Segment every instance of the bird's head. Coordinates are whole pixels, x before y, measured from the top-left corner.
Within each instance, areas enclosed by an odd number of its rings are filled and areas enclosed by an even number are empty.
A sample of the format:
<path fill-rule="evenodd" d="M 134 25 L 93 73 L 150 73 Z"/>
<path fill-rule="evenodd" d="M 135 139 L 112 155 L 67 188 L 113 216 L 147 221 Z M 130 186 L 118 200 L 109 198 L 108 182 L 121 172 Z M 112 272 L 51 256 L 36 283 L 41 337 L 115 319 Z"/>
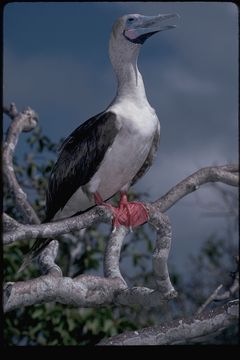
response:
<path fill-rule="evenodd" d="M 110 53 L 117 51 L 118 53 L 122 50 L 125 54 L 125 56 L 130 55 L 137 52 L 143 43 L 151 36 L 156 33 L 166 30 L 171 29 L 176 27 L 176 25 L 169 25 L 165 23 L 169 20 L 180 16 L 177 14 L 160 14 L 156 16 L 146 16 L 138 14 L 129 14 L 121 17 L 117 19 L 113 26 L 110 41 Z"/>

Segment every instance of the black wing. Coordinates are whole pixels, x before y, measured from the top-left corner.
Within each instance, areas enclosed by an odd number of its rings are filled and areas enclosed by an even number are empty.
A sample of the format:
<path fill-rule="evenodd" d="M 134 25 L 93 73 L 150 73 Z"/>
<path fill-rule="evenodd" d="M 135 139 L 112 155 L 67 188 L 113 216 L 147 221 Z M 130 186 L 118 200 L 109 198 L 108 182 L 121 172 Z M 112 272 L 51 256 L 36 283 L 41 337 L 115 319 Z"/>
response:
<path fill-rule="evenodd" d="M 68 200 L 80 186 L 86 185 L 98 169 L 109 146 L 111 146 L 118 131 L 116 117 L 115 113 L 109 112 L 103 112 L 89 119 L 72 132 L 69 137 L 65 140 L 60 149 L 60 153 L 57 161 L 55 164 L 50 177 L 46 201 L 46 215 L 45 222 L 50 221 L 58 211 L 64 207 Z"/>
<path fill-rule="evenodd" d="M 144 163 L 132 180 L 131 185 L 135 184 L 149 169 L 151 166 L 156 156 L 159 145 L 160 133 L 160 123 L 159 123 L 152 142 L 152 146 L 151 147 L 148 155 Z"/>

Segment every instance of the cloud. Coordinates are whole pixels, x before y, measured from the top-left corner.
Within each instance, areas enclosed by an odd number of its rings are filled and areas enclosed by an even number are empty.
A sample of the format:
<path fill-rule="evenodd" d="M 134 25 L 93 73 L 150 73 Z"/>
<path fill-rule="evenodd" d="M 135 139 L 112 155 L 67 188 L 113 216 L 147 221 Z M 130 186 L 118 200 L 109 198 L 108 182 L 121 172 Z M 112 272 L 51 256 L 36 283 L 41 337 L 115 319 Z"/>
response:
<path fill-rule="evenodd" d="M 217 91 L 217 87 L 215 83 L 208 79 L 204 79 L 197 75 L 190 72 L 185 69 L 181 69 L 174 67 L 169 72 L 165 72 L 163 76 L 166 83 L 173 84 L 175 90 L 173 91 L 184 92 L 188 95 L 193 93 L 193 96 L 208 95 L 213 93 Z"/>

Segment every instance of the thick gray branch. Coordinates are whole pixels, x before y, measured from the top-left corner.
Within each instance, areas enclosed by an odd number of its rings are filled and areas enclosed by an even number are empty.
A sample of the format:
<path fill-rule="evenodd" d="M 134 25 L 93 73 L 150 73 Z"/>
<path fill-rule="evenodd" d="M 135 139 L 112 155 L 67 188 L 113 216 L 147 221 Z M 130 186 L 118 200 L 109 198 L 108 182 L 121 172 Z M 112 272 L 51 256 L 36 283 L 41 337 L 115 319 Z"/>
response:
<path fill-rule="evenodd" d="M 27 240 L 39 238 L 53 238 L 58 236 L 64 234 L 82 229 L 101 222 L 111 223 L 112 216 L 111 211 L 104 207 L 98 206 L 100 207 L 96 207 L 84 214 L 63 220 L 54 222 L 37 225 L 29 225 L 21 224 L 12 219 L 18 226 L 14 231 L 9 231 L 5 233 L 3 237 L 3 241 L 4 245 L 8 245 L 16 241 L 23 240 Z M 9 216 L 4 213 L 3 221 L 5 226 L 6 220 L 9 224 Z"/>
<path fill-rule="evenodd" d="M 36 304 L 52 302 L 57 302 L 78 307 L 93 307 L 106 306 L 111 304 L 120 305 L 140 304 L 148 307 L 161 305 L 163 301 L 159 292 L 144 287 L 126 288 L 126 284 L 119 277 L 111 278 L 104 278 L 96 276 L 85 275 L 81 275 L 75 278 L 66 277 L 62 277 L 57 274 L 49 273 L 48 275 L 44 275 L 37 278 L 21 282 L 12 283 L 7 283 L 4 287 L 4 313 L 20 307 L 24 307 Z"/>
<path fill-rule="evenodd" d="M 13 154 L 15 149 L 18 142 L 19 136 L 22 132 L 26 132 L 30 131 L 37 126 L 38 122 L 38 118 L 36 114 L 32 109 L 28 108 L 22 112 L 18 112 L 15 104 L 11 104 L 9 108 L 4 107 L 3 110 L 12 120 L 7 132 L 6 139 L 3 148 L 3 171 L 7 184 L 15 199 L 16 205 L 21 213 L 24 217 L 27 223 L 37 224 L 40 222 L 38 217 L 33 209 L 27 200 L 27 196 L 20 186 L 17 180 L 14 172 L 13 161 Z"/>
<path fill-rule="evenodd" d="M 118 227 L 115 231 L 111 233 L 110 239 L 108 241 L 106 245 L 104 257 L 104 275 L 109 278 L 113 278 L 117 277 L 121 279 L 123 283 L 127 286 L 121 274 L 119 266 L 120 257 L 121 249 L 124 239 L 129 230 L 125 227 L 123 226 Z"/>
<path fill-rule="evenodd" d="M 177 297 L 177 293 L 174 288 L 171 282 L 169 275 L 167 262 L 171 245 L 171 240 L 172 236 L 171 225 L 168 216 L 164 214 L 160 213 L 155 205 L 148 205 L 149 217 L 149 223 L 153 225 L 156 230 L 156 243 L 153 255 L 153 268 L 154 276 L 156 284 L 156 288 L 159 292 L 161 294 L 161 298 L 167 299 L 171 299 Z"/>
<path fill-rule="evenodd" d="M 166 211 L 182 198 L 196 190 L 198 190 L 201 185 L 211 182 L 221 182 L 233 186 L 239 186 L 239 168 L 237 164 L 232 165 L 216 166 L 206 167 L 201 169 L 191 175 L 176 185 L 171 189 L 163 196 L 154 203 L 162 213 Z"/>
<path fill-rule="evenodd" d="M 239 304 L 236 300 L 230 302 L 222 307 L 207 312 L 190 319 L 185 319 L 168 323 L 160 326 L 156 326 L 143 329 L 136 331 L 126 332 L 102 341 L 97 345 L 116 345 L 120 346 L 133 345 L 169 345 L 192 344 L 207 342 L 214 337 L 230 326 L 238 323 L 239 313 Z"/>
<path fill-rule="evenodd" d="M 105 306 L 113 302 L 116 294 L 122 286 L 121 280 L 117 279 L 107 279 L 95 276 L 85 275 L 81 275 L 75 278 L 63 277 L 58 277 L 50 275 L 44 275 L 37 278 L 26 281 L 14 283 L 7 283 L 4 288 L 4 312 L 10 311 L 19 307 L 24 307 L 36 304 L 51 302 L 57 302 L 79 307 L 92 307 Z"/>

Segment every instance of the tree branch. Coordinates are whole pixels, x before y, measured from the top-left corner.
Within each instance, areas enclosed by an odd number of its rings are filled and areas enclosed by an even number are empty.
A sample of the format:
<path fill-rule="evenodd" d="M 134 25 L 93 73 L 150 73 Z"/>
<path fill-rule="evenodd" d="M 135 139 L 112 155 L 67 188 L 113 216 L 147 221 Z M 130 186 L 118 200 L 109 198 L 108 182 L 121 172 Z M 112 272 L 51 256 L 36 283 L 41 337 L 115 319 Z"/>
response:
<path fill-rule="evenodd" d="M 98 345 L 115 345 L 119 346 L 138 345 L 173 345 L 188 344 L 205 343 L 217 335 L 222 331 L 232 325 L 238 323 L 239 313 L 239 304 L 238 300 L 234 300 L 221 307 L 202 314 L 189 319 L 185 319 L 171 322 L 160 326 L 156 326 L 143 329 L 136 331 L 126 332 L 122 334 L 100 341 Z"/>
<path fill-rule="evenodd" d="M 233 295 L 239 290 L 239 273 L 238 276 L 235 278 L 233 283 L 229 289 L 227 290 L 222 294 L 217 294 L 214 300 L 219 301 L 228 299 Z"/>
<path fill-rule="evenodd" d="M 52 302 L 57 302 L 78 307 L 93 307 L 106 306 L 111 304 L 120 305 L 138 304 L 146 306 L 158 306 L 167 301 L 162 298 L 162 294 L 157 291 L 142 287 L 126 288 L 126 284 L 119 277 L 111 278 L 103 278 L 98 276 L 80 275 L 74 278 L 66 277 L 62 277 L 57 274 L 50 273 L 31 280 L 7 283 L 4 287 L 4 313 L 20 307 L 24 307 L 36 304 Z"/>
<path fill-rule="evenodd" d="M 30 204 L 27 199 L 27 195 L 20 186 L 15 175 L 13 164 L 13 155 L 21 132 L 28 132 L 34 129 L 38 123 L 38 115 L 29 107 L 24 111 L 19 113 L 14 103 L 11 103 L 9 107 L 3 106 L 3 112 L 10 117 L 12 121 L 8 129 L 5 142 L 3 148 L 3 172 L 8 186 L 15 200 L 16 204 L 26 223 L 35 224 L 39 224 L 40 222 L 39 218 Z M 41 268 L 44 269 L 49 266 L 53 268 L 53 260 L 50 259 L 50 254 L 53 255 L 51 242 L 49 248 L 44 251 L 43 254 L 48 254 L 45 260 L 42 255 L 39 259 L 39 264 L 43 261 Z M 17 222 L 9 217 L 5 213 L 4 218 L 4 222 L 5 230 L 9 230 L 11 225 L 11 231 L 18 231 L 21 227 Z M 55 263 L 55 269 L 59 268 Z M 47 262 L 49 262 L 48 266 L 47 266 Z"/>
<path fill-rule="evenodd" d="M 91 210 L 81 215 L 69 218 L 62 220 L 49 223 L 45 223 L 37 225 L 29 225 L 21 224 L 8 216 L 9 215 L 4 214 L 3 219 L 3 223 L 4 225 L 11 220 L 15 225 L 15 230 L 6 232 L 3 237 L 3 241 L 4 245 L 8 245 L 16 241 L 24 240 L 28 240 L 40 238 L 53 238 L 58 236 L 64 234 L 82 229 L 101 222 L 111 223 L 112 214 L 110 210 L 106 209 L 105 207 L 97 206 Z"/>
<path fill-rule="evenodd" d="M 60 277 L 62 276 L 62 272 L 60 268 L 56 263 L 55 265 L 55 260 L 57 256 L 58 252 L 59 244 L 57 240 L 52 240 L 49 244 L 40 254 L 37 258 L 37 261 L 42 274 L 50 274 L 51 276 Z"/>
<path fill-rule="evenodd" d="M 223 287 L 223 286 L 221 283 L 214 291 L 200 307 L 197 311 L 196 315 L 197 314 L 201 314 L 210 303 L 215 300 L 220 291 Z"/>
<path fill-rule="evenodd" d="M 11 283 L 11 292 L 6 287 L 6 293 L 11 295 L 5 295 L 5 311 L 8 311 L 21 305 L 21 307 L 44 302 L 53 301 L 58 301 L 65 304 L 73 304 L 69 298 L 74 298 L 75 304 L 77 296 L 79 306 L 97 306 L 101 303 L 106 305 L 112 302 L 116 304 L 139 304 L 147 306 L 159 306 L 162 302 L 178 296 L 172 285 L 168 274 L 167 261 L 171 240 L 171 229 L 170 224 L 166 215 L 157 214 L 155 207 L 148 204 L 149 220 L 157 229 L 157 235 L 156 248 L 154 254 L 154 268 L 157 290 L 145 288 L 135 288 L 129 289 L 121 274 L 119 267 L 119 260 L 122 243 L 128 231 L 124 226 L 119 227 L 111 236 L 106 248 L 104 259 L 105 279 L 98 277 L 89 278 L 89 283 L 84 275 L 74 278 L 62 278 L 61 270 L 54 262 L 57 252 L 56 247 L 48 247 L 45 254 L 42 253 L 40 259 L 42 271 L 47 274 L 47 276 L 23 282 Z M 88 226 L 94 222 L 99 222 L 100 219 L 110 223 L 112 215 L 110 210 L 100 206 L 80 216 L 53 223 L 38 225 L 31 225 L 32 231 L 28 230 L 27 235 L 30 239 L 34 236 L 39 237 L 39 231 L 45 229 L 42 235 L 49 238 L 49 233 L 46 229 L 45 225 L 50 226 L 52 231 L 62 231 L 64 226 L 64 232 L 72 231 L 77 229 Z M 104 288 L 113 284 L 110 280 L 114 280 L 116 284 L 113 292 Z M 90 303 L 86 297 L 86 291 L 90 291 L 92 295 Z M 50 298 L 45 287 L 46 283 L 50 288 L 51 297 Z M 103 284 L 102 291 L 106 291 L 103 299 L 100 289 Z M 28 294 L 28 300 L 24 300 L 23 292 Z M 16 231 L 21 233 L 21 227 L 25 228 L 26 225 L 20 225 L 20 230 Z M 99 286 L 92 288 L 92 281 Z M 79 291 L 84 285 L 84 292 Z M 106 298 L 106 293 L 111 297 Z M 44 285 L 41 285 L 44 279 Z M 54 240 L 50 244 L 54 244 Z M 109 283 L 104 280 L 109 280 Z M 68 298 L 63 295 L 66 294 Z"/>
<path fill-rule="evenodd" d="M 238 170 L 238 165 L 224 165 L 220 166 L 206 167 L 199 170 L 183 180 L 172 188 L 166 194 L 156 201 L 152 203 L 144 203 L 145 207 L 151 210 L 153 218 L 155 212 L 159 213 L 164 213 L 183 197 L 198 189 L 202 185 L 211 182 L 220 182 L 234 186 L 238 186 L 239 179 Z M 15 241 L 26 239 L 30 239 L 52 237 L 65 233 L 81 229 L 89 226 L 98 222 L 110 222 L 110 211 L 104 208 L 99 206 L 81 215 L 65 220 L 50 223 L 46 223 L 38 226 L 34 225 L 27 225 L 19 224 L 18 232 L 7 232 L 4 237 L 4 244 L 9 244 Z"/>
<path fill-rule="evenodd" d="M 18 113 L 15 103 L 11 103 L 9 107 L 3 105 L 3 113 L 4 113 L 9 116 L 12 120 L 18 115 Z"/>
<path fill-rule="evenodd" d="M 168 258 L 171 245 L 172 234 L 170 221 L 167 215 L 163 214 L 159 211 L 155 205 L 148 205 L 149 217 L 149 223 L 155 227 L 156 231 L 156 243 L 153 255 L 153 272 L 157 290 L 161 293 L 163 298 L 171 299 L 177 297 L 177 293 L 174 288 L 171 282 L 169 275 L 167 263 Z"/>
<path fill-rule="evenodd" d="M 115 294 L 121 287 L 121 283 L 119 279 L 107 279 L 95 276 L 85 275 L 81 275 L 73 279 L 68 277 L 55 277 L 51 275 L 44 275 L 34 279 L 21 282 L 6 284 L 4 291 L 4 311 L 6 312 L 21 307 L 29 306 L 35 304 L 51 302 L 57 302 L 73 306 L 84 307 L 95 307 L 107 305 L 113 302 Z"/>
<path fill-rule="evenodd" d="M 170 208 L 178 201 L 185 196 L 199 189 L 201 185 L 211 182 L 221 182 L 233 186 L 238 186 L 239 182 L 239 167 L 236 163 L 232 165 L 214 166 L 202 168 L 189 176 L 176 185 L 171 189 L 163 196 L 154 203 L 158 208 L 161 212 L 165 212 Z"/>
<path fill-rule="evenodd" d="M 119 266 L 120 257 L 121 249 L 123 242 L 129 230 L 125 227 L 124 226 L 120 226 L 120 227 L 116 229 L 116 231 L 111 233 L 110 239 L 108 241 L 106 245 L 104 257 L 104 273 L 105 277 L 109 278 L 113 278 L 117 277 L 121 279 L 123 283 L 127 286 L 127 285 L 121 274 Z"/>
<path fill-rule="evenodd" d="M 30 131 L 37 126 L 38 122 L 38 116 L 32 109 L 28 108 L 22 112 L 19 113 L 14 103 L 12 103 L 9 108 L 3 107 L 4 113 L 8 115 L 12 120 L 7 132 L 5 142 L 3 148 L 3 172 L 6 179 L 7 184 L 15 199 L 16 205 L 23 216 L 27 223 L 32 223 L 36 224 L 40 223 L 39 219 L 34 210 L 31 206 L 27 200 L 27 196 L 22 189 L 19 184 L 16 177 L 14 172 L 13 161 L 13 154 L 15 149 L 18 142 L 19 136 L 22 132 L 26 132 Z"/>

